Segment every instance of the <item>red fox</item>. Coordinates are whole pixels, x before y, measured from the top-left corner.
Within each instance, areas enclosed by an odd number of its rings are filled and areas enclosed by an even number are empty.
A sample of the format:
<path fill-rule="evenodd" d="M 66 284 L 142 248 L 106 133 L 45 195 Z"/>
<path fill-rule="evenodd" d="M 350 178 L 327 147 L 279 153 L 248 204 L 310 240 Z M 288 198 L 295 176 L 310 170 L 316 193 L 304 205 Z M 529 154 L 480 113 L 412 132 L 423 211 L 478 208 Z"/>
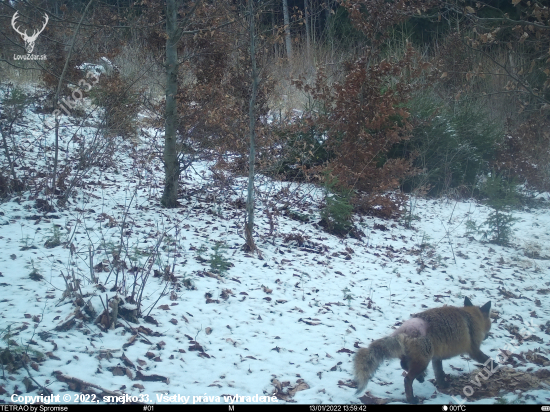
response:
<path fill-rule="evenodd" d="M 486 339 L 491 326 L 490 313 L 491 301 L 480 307 L 474 306 L 467 296 L 464 301 L 464 307 L 445 306 L 440 308 L 430 309 L 414 315 L 389 336 L 373 341 L 368 348 L 362 348 L 357 351 L 354 360 L 354 373 L 358 388 L 356 394 L 361 393 L 377 369 L 385 359 L 400 358 L 402 368 L 408 372 L 404 380 L 406 398 L 408 403 L 414 404 L 418 403 L 418 398 L 413 395 L 412 384 L 415 378 L 420 382 L 424 382 L 425 370 L 431 360 L 438 387 L 443 388 L 448 386 L 442 366 L 442 360 L 466 353 L 474 360 L 483 363 L 490 358 L 480 350 L 481 342 Z"/>

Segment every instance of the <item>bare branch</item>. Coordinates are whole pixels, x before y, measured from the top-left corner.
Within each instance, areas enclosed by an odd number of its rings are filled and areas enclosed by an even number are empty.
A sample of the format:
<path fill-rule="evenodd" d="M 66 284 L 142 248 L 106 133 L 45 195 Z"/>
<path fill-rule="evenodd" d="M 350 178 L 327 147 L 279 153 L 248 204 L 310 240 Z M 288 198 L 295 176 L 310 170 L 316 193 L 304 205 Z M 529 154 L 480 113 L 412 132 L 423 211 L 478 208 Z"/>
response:
<path fill-rule="evenodd" d="M 525 82 L 516 75 L 510 71 L 507 67 L 499 62 L 492 56 L 488 53 L 483 50 L 472 47 L 465 42 L 464 42 L 466 46 L 472 50 L 476 51 L 481 53 L 492 61 L 496 65 L 504 70 L 508 76 L 523 87 L 527 93 L 534 97 L 541 102 L 546 104 L 550 104 L 550 101 L 546 99 L 540 95 L 534 90 Z"/>

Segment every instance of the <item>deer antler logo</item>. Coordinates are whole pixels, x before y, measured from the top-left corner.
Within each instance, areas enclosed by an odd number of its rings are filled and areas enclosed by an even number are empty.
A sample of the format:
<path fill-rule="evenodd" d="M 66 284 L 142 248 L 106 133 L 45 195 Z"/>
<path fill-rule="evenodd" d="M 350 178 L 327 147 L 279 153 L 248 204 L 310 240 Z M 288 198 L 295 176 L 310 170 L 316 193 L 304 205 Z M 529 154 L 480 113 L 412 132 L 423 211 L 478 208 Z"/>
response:
<path fill-rule="evenodd" d="M 14 30 L 19 34 L 20 34 L 25 43 L 25 48 L 28 54 L 31 54 L 34 48 L 35 42 L 38 36 L 45 28 L 49 20 L 48 16 L 45 12 L 45 22 L 40 30 L 34 30 L 33 34 L 30 36 L 27 35 L 26 30 L 23 32 L 19 30 L 16 26 L 16 20 L 19 16 L 17 10 L 12 18 L 11 23 Z"/>

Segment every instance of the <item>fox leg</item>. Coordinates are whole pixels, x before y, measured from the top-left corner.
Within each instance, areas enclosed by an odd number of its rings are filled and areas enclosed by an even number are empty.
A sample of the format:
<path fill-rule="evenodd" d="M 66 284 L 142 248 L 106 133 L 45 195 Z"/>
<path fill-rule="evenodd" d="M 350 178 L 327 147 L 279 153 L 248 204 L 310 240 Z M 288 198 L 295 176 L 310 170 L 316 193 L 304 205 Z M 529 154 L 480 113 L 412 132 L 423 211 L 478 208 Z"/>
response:
<path fill-rule="evenodd" d="M 405 356 L 401 358 L 401 367 L 406 371 L 410 370 L 409 369 L 409 360 L 407 356 Z M 425 371 L 421 373 L 415 378 L 421 383 L 423 383 L 426 375 L 426 371 Z"/>
<path fill-rule="evenodd" d="M 422 382 L 424 377 L 424 373 L 433 356 L 433 346 L 430 339 L 425 337 L 421 337 L 419 338 L 409 338 L 404 341 L 406 353 L 404 358 L 405 362 L 402 361 L 402 366 L 407 366 L 407 374 L 404 379 L 405 392 L 408 403 L 413 404 L 418 403 L 418 398 L 414 396 L 412 385 L 415 378 Z"/>
<path fill-rule="evenodd" d="M 479 348 L 474 348 L 470 354 L 470 357 L 475 360 L 481 363 L 485 363 L 489 358 L 489 356 L 488 356 L 482 352 Z"/>
<path fill-rule="evenodd" d="M 432 364 L 434 371 L 435 376 L 438 387 L 442 389 L 448 388 L 449 384 L 446 382 L 445 378 L 445 374 L 442 367 L 442 360 L 440 359 L 435 358 L 433 359 L 432 360 Z"/>
<path fill-rule="evenodd" d="M 423 381 L 423 374 L 429 362 L 429 359 L 422 359 L 413 361 L 409 359 L 409 366 L 407 374 L 404 380 L 405 392 L 408 403 L 413 404 L 418 404 L 418 398 L 414 396 L 412 386 L 412 384 L 415 378 L 422 377 Z"/>

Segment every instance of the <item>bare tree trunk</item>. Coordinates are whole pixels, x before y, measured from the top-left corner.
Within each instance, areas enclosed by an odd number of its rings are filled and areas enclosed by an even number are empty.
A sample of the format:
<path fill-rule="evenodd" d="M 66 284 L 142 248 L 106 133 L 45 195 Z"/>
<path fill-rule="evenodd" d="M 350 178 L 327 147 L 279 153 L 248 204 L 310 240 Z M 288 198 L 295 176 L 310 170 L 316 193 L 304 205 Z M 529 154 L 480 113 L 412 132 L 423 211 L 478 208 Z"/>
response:
<path fill-rule="evenodd" d="M 329 30 L 330 10 L 331 7 L 330 0 L 325 0 L 324 9 L 325 7 L 325 31 L 327 39 L 328 39 Z"/>
<path fill-rule="evenodd" d="M 277 34 L 277 31 L 275 19 L 275 6 L 273 3 L 271 10 L 272 30 L 273 37 L 275 38 Z M 279 50 L 278 43 L 274 42 L 273 48 L 275 56 L 277 59 L 279 56 Z"/>
<path fill-rule="evenodd" d="M 309 4 L 309 10 L 310 20 L 311 30 L 310 28 L 311 38 L 313 44 L 316 44 L 316 38 L 317 40 L 316 33 L 316 22 L 315 18 L 316 10 L 316 6 L 314 2 L 313 2 Z"/>
<path fill-rule="evenodd" d="M 331 46 L 331 50 L 333 53 L 334 45 L 333 39 L 334 23 L 331 15 L 333 12 L 332 8 L 335 0 L 325 0 L 323 6 L 325 10 L 325 18 L 324 27 L 322 30 L 324 35 L 324 39 L 326 44 Z"/>
<path fill-rule="evenodd" d="M 249 31 L 250 39 L 250 54 L 252 70 L 251 74 L 252 86 L 252 91 L 249 103 L 249 136 L 250 140 L 248 189 L 247 198 L 245 226 L 246 244 L 250 251 L 257 250 L 253 239 L 254 221 L 254 186 L 255 146 L 255 137 L 256 115 L 255 107 L 259 80 L 258 76 L 256 60 L 255 27 L 254 2 L 251 0 L 249 1 L 250 23 Z"/>
<path fill-rule="evenodd" d="M 304 0 L 304 14 L 305 18 L 306 40 L 306 49 L 308 63 L 310 59 L 311 49 L 310 26 L 309 18 L 309 5 L 308 7 L 309 0 Z"/>
<path fill-rule="evenodd" d="M 57 107 L 60 93 L 65 74 L 66 74 L 69 62 L 75 43 L 77 35 L 88 9 L 94 0 L 90 0 L 83 11 L 81 18 L 75 30 L 70 46 L 64 66 L 58 82 L 55 96 L 53 100 L 53 113 L 59 112 Z M 52 193 L 55 194 L 57 179 L 57 172 L 59 152 L 59 119 L 57 114 L 55 117 L 55 137 L 54 160 L 52 182 Z"/>
<path fill-rule="evenodd" d="M 7 159 L 10 169 L 14 183 L 17 181 L 17 178 L 14 166 L 14 164 L 11 159 L 9 148 L 6 136 L 7 132 L 5 133 L 3 129 L 3 125 L 0 121 L 0 133 L 2 134 L 3 144 L 5 152 L 5 155 Z M 11 125 L 10 128 L 11 130 Z"/>
<path fill-rule="evenodd" d="M 288 2 L 287 0 L 283 0 L 283 14 L 285 33 L 285 40 L 287 52 L 287 56 L 289 60 L 291 60 L 293 55 L 292 51 L 292 47 L 290 27 L 290 22 L 288 6 Z"/>
<path fill-rule="evenodd" d="M 177 206 L 178 185 L 180 170 L 176 147 L 176 132 L 177 110 L 176 100 L 177 88 L 177 73 L 178 69 L 177 54 L 178 31 L 177 24 L 177 7 L 176 0 L 166 0 L 167 11 L 166 22 L 166 77 L 165 138 L 164 150 L 165 186 L 161 201 L 162 205 L 167 208 L 172 208 Z"/>

